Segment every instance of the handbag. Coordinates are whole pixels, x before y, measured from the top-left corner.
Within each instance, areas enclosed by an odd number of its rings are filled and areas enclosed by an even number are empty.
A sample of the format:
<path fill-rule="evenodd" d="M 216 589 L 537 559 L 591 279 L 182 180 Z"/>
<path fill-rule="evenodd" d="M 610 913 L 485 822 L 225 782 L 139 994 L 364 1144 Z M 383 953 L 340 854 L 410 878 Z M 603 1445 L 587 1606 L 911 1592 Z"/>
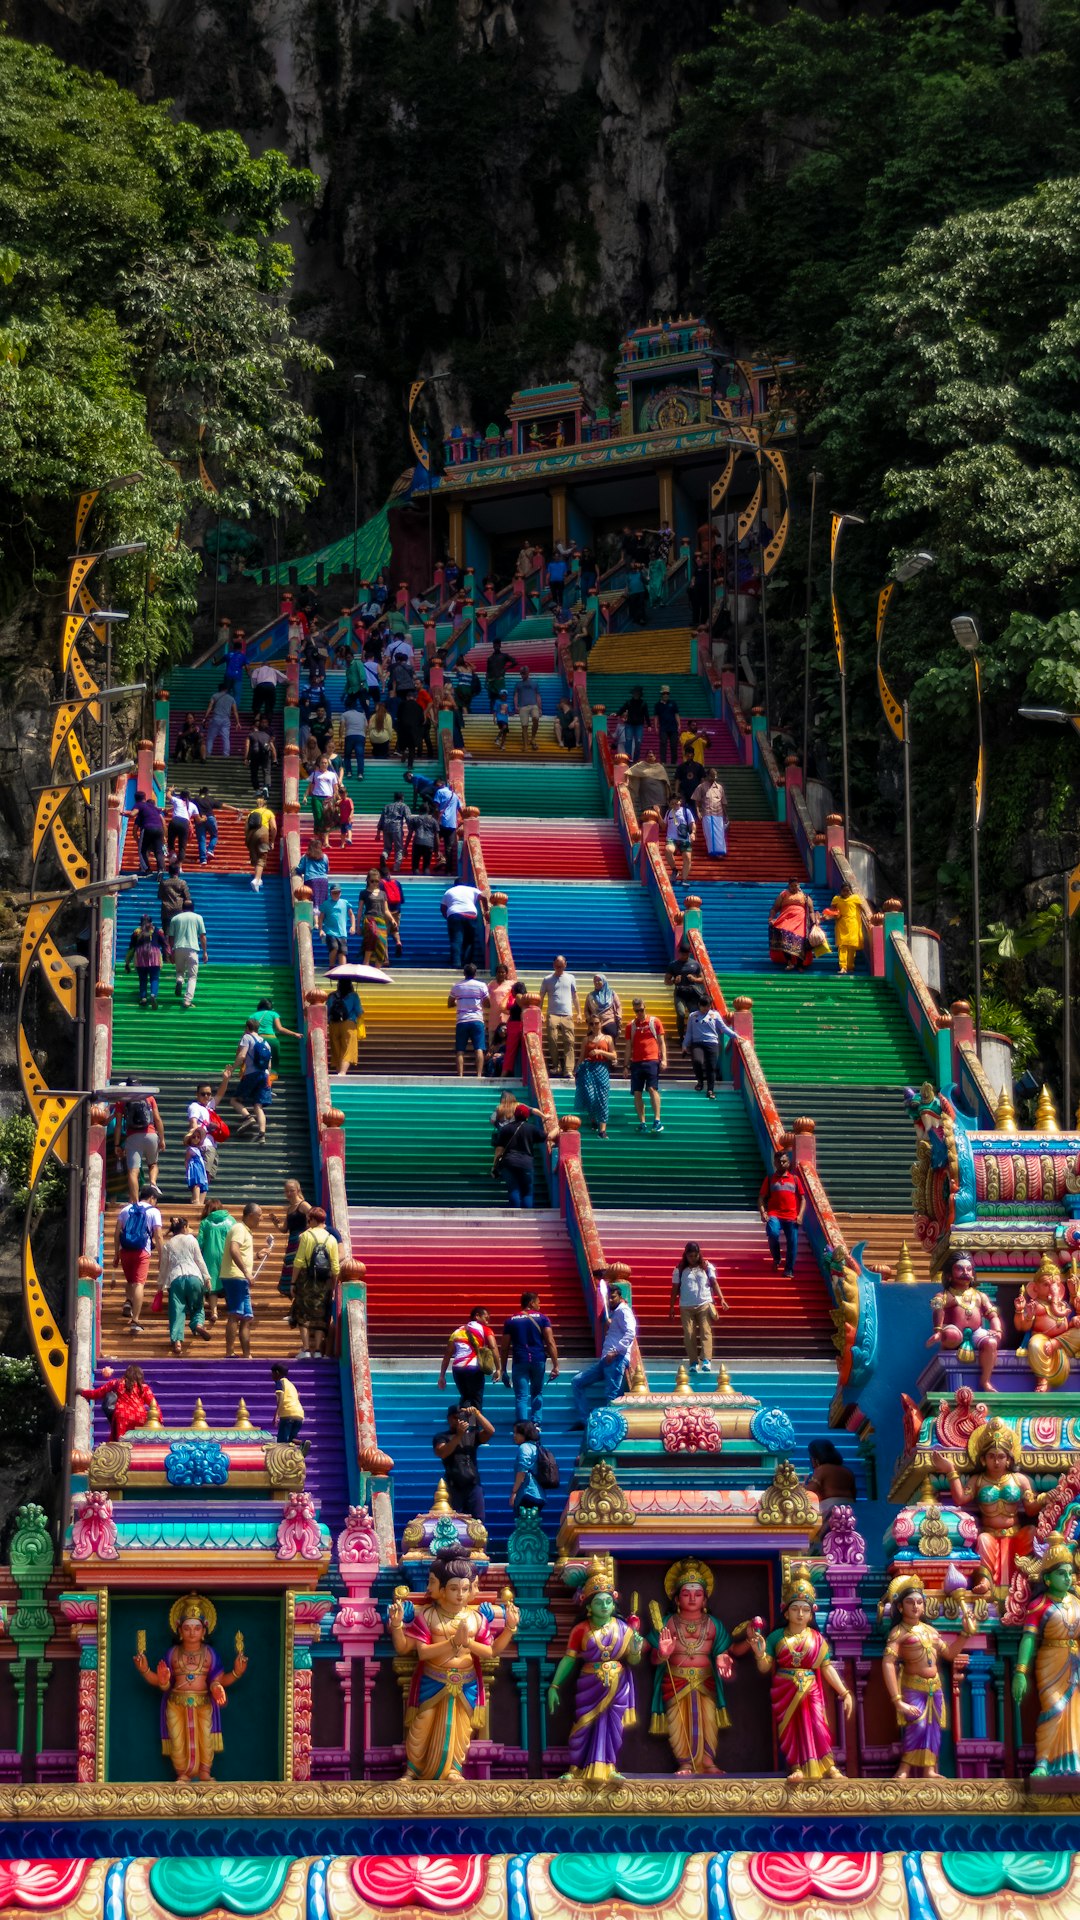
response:
<path fill-rule="evenodd" d="M 495 1357 L 486 1341 L 478 1342 L 471 1329 L 466 1326 L 466 1332 L 469 1343 L 473 1350 L 477 1366 L 482 1373 L 489 1376 L 495 1373 Z"/>

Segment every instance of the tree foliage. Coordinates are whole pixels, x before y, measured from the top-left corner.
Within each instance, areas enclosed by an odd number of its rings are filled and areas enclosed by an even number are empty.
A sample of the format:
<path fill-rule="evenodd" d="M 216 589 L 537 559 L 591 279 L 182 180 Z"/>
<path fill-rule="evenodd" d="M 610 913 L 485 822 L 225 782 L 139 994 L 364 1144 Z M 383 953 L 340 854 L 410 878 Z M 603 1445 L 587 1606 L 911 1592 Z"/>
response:
<path fill-rule="evenodd" d="M 42 50 L 0 37 L 0 559 L 16 581 L 39 578 L 54 541 L 69 537 L 71 496 L 86 487 L 134 470 L 145 477 L 135 488 L 104 497 L 96 529 L 111 541 L 147 538 L 153 586 L 147 632 L 142 631 L 141 562 L 118 565 L 112 593 L 129 593 L 133 615 L 123 643 L 133 663 L 148 664 L 182 642 L 184 615 L 192 609 L 197 564 L 185 537 L 217 488 L 216 506 L 243 520 L 255 509 L 301 508 L 314 494 L 315 439 L 294 385 L 297 374 L 325 365 L 323 353 L 296 335 L 288 308 L 292 255 L 278 239 L 287 206 L 311 201 L 317 182 L 274 151 L 254 158 L 236 133 L 207 133 L 171 118 L 166 105 L 145 106 L 109 81 L 65 66 Z"/>

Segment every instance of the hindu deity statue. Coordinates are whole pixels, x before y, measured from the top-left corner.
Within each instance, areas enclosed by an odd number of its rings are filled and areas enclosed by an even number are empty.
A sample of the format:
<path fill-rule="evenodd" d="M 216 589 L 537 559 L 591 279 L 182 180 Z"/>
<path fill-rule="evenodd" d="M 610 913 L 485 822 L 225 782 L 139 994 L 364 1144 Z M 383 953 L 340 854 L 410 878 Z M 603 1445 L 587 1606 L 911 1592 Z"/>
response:
<path fill-rule="evenodd" d="M 722 1682 L 732 1676 L 731 1638 L 723 1624 L 708 1612 L 707 1602 L 713 1591 L 714 1575 L 702 1561 L 690 1557 L 674 1564 L 665 1575 L 664 1590 L 675 1609 L 664 1618 L 655 1602 L 650 1608 L 654 1631 L 648 1636 L 656 1666 L 650 1732 L 668 1737 L 680 1775 L 722 1772 L 716 1763 L 718 1730 L 731 1726 Z"/>
<path fill-rule="evenodd" d="M 1036 1392 L 1044 1393 L 1051 1387 L 1063 1387 L 1068 1382 L 1071 1359 L 1070 1344 L 1062 1340 L 1070 1328 L 1080 1326 L 1080 1318 L 1073 1311 L 1060 1268 L 1050 1256 L 1044 1255 L 1034 1277 L 1021 1288 L 1014 1313 L 1016 1328 L 1027 1336 L 1020 1345 L 1036 1378 Z"/>
<path fill-rule="evenodd" d="M 780 1746 L 789 1769 L 788 1780 L 793 1783 L 841 1775 L 833 1756 L 833 1739 L 826 1710 L 825 1687 L 837 1694 L 846 1718 L 851 1720 L 855 1701 L 832 1662 L 830 1645 L 814 1625 L 815 1592 L 806 1563 L 795 1563 L 781 1603 L 787 1625 L 764 1638 L 755 1626 L 747 1636 L 759 1671 L 772 1676 L 771 1700 Z"/>
<path fill-rule="evenodd" d="M 518 1609 L 508 1602 L 502 1610 L 504 1625 L 495 1632 L 496 1608 L 473 1599 L 473 1569 L 464 1554 L 454 1548 L 435 1556 L 429 1577 L 426 1600 L 394 1600 L 388 1611 L 388 1623 L 396 1653 L 417 1655 L 405 1712 L 406 1778 L 445 1779 L 460 1776 L 476 1728 L 482 1724 L 486 1702 L 482 1668 L 483 1658 L 502 1655 L 511 1643 L 518 1624 Z"/>
<path fill-rule="evenodd" d="M 977 1287 L 974 1264 L 969 1253 L 954 1250 L 947 1257 L 942 1268 L 943 1291 L 934 1296 L 931 1303 L 933 1330 L 926 1346 L 940 1346 L 945 1352 L 968 1352 L 972 1358 L 978 1358 L 981 1389 L 992 1392 L 991 1377 L 1002 1339 L 1002 1324 L 996 1308 L 987 1295 Z"/>
<path fill-rule="evenodd" d="M 640 1663 L 644 1643 L 638 1631 L 639 1621 L 634 1611 L 624 1620 L 617 1615 L 613 1563 L 610 1556 L 595 1556 L 585 1568 L 570 1568 L 564 1576 L 567 1585 L 576 1586 L 587 1617 L 573 1628 L 548 1693 L 549 1712 L 558 1709 L 561 1687 L 580 1663 L 575 1698 L 575 1716 L 568 1740 L 572 1765 L 564 1778 L 598 1784 L 621 1777 L 616 1768 L 626 1727 L 637 1725 L 630 1669 Z"/>
<path fill-rule="evenodd" d="M 939 1777 L 939 1761 L 942 1737 L 947 1722 L 945 1698 L 941 1680 L 940 1661 L 950 1662 L 963 1653 L 975 1629 L 961 1599 L 964 1631 L 950 1643 L 925 1620 L 926 1598 L 924 1584 L 917 1574 L 904 1574 L 892 1581 L 878 1611 L 882 1617 L 890 1611 L 896 1622 L 889 1633 L 883 1657 L 884 1682 L 895 1709 L 901 1733 L 901 1761 L 895 1777 L 907 1779 L 915 1768 L 925 1777 Z"/>
<path fill-rule="evenodd" d="M 1042 1560 L 1025 1562 L 1024 1571 L 1041 1579 L 1043 1591 L 1026 1614 L 1012 1687 L 1014 1702 L 1021 1705 L 1029 1688 L 1031 1661 L 1035 1655 L 1035 1677 L 1040 1709 L 1035 1735 L 1036 1762 L 1032 1770 L 1034 1776 L 1080 1776 L 1080 1662 L 1076 1650 L 1080 1640 L 1080 1600 L 1076 1593 L 1073 1551 L 1060 1533 L 1052 1533 Z"/>
<path fill-rule="evenodd" d="M 171 1607 L 168 1620 L 176 1643 L 152 1670 L 141 1644 L 133 1663 L 149 1684 L 161 1690 L 161 1751 L 171 1759 L 177 1781 L 210 1780 L 214 1754 L 222 1750 L 221 1711 L 226 1701 L 226 1690 L 242 1677 L 249 1664 L 239 1634 L 233 1666 L 228 1673 L 209 1641 L 216 1627 L 217 1611 L 212 1601 L 193 1591 L 180 1597 Z"/>
<path fill-rule="evenodd" d="M 1029 1476 L 1017 1470 L 1020 1453 L 1018 1436 L 1004 1420 L 993 1419 L 976 1428 L 968 1440 L 968 1456 L 974 1471 L 964 1482 L 942 1455 L 933 1455 L 934 1468 L 947 1477 L 950 1498 L 955 1505 L 975 1507 L 979 1523 L 978 1544 L 979 1555 L 999 1596 L 1010 1586 L 1017 1556 L 1029 1552 L 1034 1534 L 1031 1524 L 1048 1496 L 1036 1494 Z"/>

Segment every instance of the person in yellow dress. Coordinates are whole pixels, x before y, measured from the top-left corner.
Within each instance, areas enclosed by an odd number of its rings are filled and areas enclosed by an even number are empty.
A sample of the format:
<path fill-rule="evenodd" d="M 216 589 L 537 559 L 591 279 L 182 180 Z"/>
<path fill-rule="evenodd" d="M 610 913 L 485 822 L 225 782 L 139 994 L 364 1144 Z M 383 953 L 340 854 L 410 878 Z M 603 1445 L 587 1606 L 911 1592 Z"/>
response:
<path fill-rule="evenodd" d="M 864 944 L 863 915 L 869 915 L 870 909 L 862 895 L 857 892 L 851 883 L 844 883 L 822 916 L 836 922 L 836 937 L 838 953 L 838 971 L 842 974 L 854 973 L 856 955 Z"/>

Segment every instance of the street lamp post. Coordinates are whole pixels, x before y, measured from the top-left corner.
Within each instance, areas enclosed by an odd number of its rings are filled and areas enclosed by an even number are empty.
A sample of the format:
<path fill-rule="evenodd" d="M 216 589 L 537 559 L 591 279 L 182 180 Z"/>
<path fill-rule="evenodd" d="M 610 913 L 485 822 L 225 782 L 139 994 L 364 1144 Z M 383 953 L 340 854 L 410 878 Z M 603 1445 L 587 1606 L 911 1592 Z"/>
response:
<path fill-rule="evenodd" d="M 956 643 L 971 657 L 975 683 L 978 748 L 976 772 L 972 785 L 972 801 L 971 820 L 973 893 L 972 897 L 975 1027 L 976 1054 L 981 1058 L 981 922 L 980 899 L 980 831 L 985 805 L 985 757 L 981 694 L 981 679 L 978 655 L 981 644 L 981 632 L 977 619 L 972 614 L 964 613 L 953 617 L 951 624 Z"/>
<path fill-rule="evenodd" d="M 352 380 L 351 438 L 351 460 L 353 491 L 352 583 L 352 604 L 355 609 L 358 601 L 358 564 L 357 551 L 358 529 L 358 468 L 356 454 L 356 433 L 357 415 L 363 386 L 367 377 L 364 373 L 353 373 Z"/>
<path fill-rule="evenodd" d="M 804 788 L 809 778 L 809 747 L 810 725 L 812 583 L 812 571 L 817 489 L 825 476 L 815 467 L 810 470 L 811 496 L 807 554 L 804 641 L 802 761 Z"/>
<path fill-rule="evenodd" d="M 919 550 L 897 565 L 891 578 L 879 593 L 876 624 L 877 672 L 879 695 L 887 723 L 903 749 L 906 937 L 910 940 L 913 924 L 913 866 L 910 735 L 909 707 L 907 698 L 898 703 L 888 684 L 882 666 L 883 639 L 887 614 L 897 585 L 905 584 L 935 564 L 935 556 L 927 550 Z"/>
<path fill-rule="evenodd" d="M 857 514 L 833 511 L 831 517 L 830 558 L 830 597 L 833 632 L 840 678 L 841 710 L 841 732 L 844 836 L 846 849 L 850 835 L 850 809 L 846 674 L 846 652 L 836 594 L 837 555 L 842 533 L 847 525 L 865 525 L 865 517 Z"/>
<path fill-rule="evenodd" d="M 412 425 L 412 417 L 417 402 L 426 387 L 447 382 L 451 377 L 447 371 L 418 377 L 412 384 L 409 396 L 407 420 L 408 431 L 418 460 L 425 473 L 428 511 L 428 577 L 427 588 L 430 589 L 434 575 L 433 542 L 433 526 L 432 469 L 430 448 L 420 440 Z"/>
<path fill-rule="evenodd" d="M 1071 870 L 1065 868 L 1062 877 L 1063 915 L 1063 957 L 1062 980 L 1063 992 L 1062 1073 L 1063 1108 L 1068 1122 L 1072 1116 L 1072 1082 L 1071 1067 L 1072 1033 L 1071 933 L 1072 917 L 1080 908 L 1080 865 Z M 1056 708 L 1020 707 L 1019 716 L 1027 720 L 1062 726 L 1071 726 L 1080 733 L 1080 715 Z"/>

